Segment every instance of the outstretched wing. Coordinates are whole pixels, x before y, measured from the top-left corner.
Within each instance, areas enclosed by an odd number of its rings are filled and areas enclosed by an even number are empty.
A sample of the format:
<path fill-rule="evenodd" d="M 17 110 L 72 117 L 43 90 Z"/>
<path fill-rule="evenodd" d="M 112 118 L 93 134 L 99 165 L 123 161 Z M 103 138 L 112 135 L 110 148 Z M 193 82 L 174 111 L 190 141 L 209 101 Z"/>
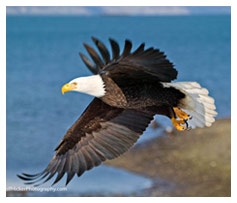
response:
<path fill-rule="evenodd" d="M 45 170 L 40 173 L 32 175 L 26 174 L 18 175 L 18 177 L 26 181 L 26 184 L 34 184 L 39 185 L 49 180 L 57 173 L 57 176 L 53 184 L 57 183 L 67 172 L 67 179 L 66 183 L 67 185 L 76 173 L 80 177 L 85 171 L 101 164 L 102 161 L 115 158 L 125 152 L 134 144 L 153 118 L 153 113 L 146 113 L 134 110 L 126 110 L 112 107 L 104 103 L 99 99 L 95 98 L 90 104 L 81 116 L 67 132 L 59 144 L 56 149 L 56 153 Z"/>
<path fill-rule="evenodd" d="M 112 59 L 110 59 L 110 55 L 108 50 L 104 44 L 96 38 L 92 37 L 92 38 L 100 53 L 102 57 L 102 60 L 99 55 L 93 48 L 86 44 L 84 45 L 90 56 L 94 62 L 90 61 L 86 56 L 80 53 L 81 58 L 86 65 L 94 74 L 105 73 L 109 75 L 113 80 L 120 83 L 126 79 L 150 80 L 165 82 L 169 82 L 177 78 L 177 70 L 173 68 L 173 64 L 168 60 L 166 58 L 165 54 L 157 49 L 152 48 L 144 49 L 145 45 L 144 43 L 139 46 L 135 51 L 131 53 L 132 43 L 128 40 L 125 41 L 124 49 L 121 55 L 119 55 L 120 51 L 118 43 L 112 39 L 110 39 L 110 43 L 112 48 Z"/>

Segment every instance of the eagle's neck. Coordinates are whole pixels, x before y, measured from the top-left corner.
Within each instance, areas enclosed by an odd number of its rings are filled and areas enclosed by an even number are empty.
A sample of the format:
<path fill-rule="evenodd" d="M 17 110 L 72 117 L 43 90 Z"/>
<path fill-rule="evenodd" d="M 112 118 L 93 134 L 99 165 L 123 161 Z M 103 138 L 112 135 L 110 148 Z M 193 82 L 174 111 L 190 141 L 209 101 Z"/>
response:
<path fill-rule="evenodd" d="M 97 97 L 101 97 L 105 95 L 105 84 L 101 76 L 99 75 L 92 75 L 94 76 L 80 77 L 75 79 L 70 82 L 71 83 L 75 83 L 77 84 L 77 88 L 73 90 L 76 91 L 84 93 Z"/>

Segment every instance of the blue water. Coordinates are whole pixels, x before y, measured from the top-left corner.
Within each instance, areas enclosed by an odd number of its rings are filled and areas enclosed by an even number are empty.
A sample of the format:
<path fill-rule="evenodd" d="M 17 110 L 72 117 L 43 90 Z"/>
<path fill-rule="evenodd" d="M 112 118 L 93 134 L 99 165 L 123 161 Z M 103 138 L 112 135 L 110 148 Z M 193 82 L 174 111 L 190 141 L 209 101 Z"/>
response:
<path fill-rule="evenodd" d="M 152 187 L 152 182 L 150 179 L 128 172 L 124 170 L 106 166 L 102 165 L 101 166 L 89 171 L 79 178 L 74 178 L 67 187 L 66 191 L 49 192 L 43 191 L 36 193 L 29 193 L 29 196 L 64 196 L 93 195 L 100 194 L 98 195 L 124 194 L 128 195 L 133 192 L 139 193 L 142 189 Z M 7 185 L 7 190 L 12 189 L 15 187 L 26 187 L 21 180 L 15 180 L 15 171 L 10 171 L 8 176 Z M 66 176 L 54 187 L 65 189 Z M 38 187 L 41 189 L 51 187 L 51 183 L 47 183 Z"/>
<path fill-rule="evenodd" d="M 209 89 L 210 93 L 215 99 L 219 118 L 224 117 L 229 117 L 231 113 L 230 101 L 231 97 L 231 84 L 230 79 L 231 75 L 230 62 L 231 49 L 230 16 L 168 16 L 164 17 L 7 17 L 7 182 L 13 184 L 19 182 L 13 174 L 24 171 L 29 172 L 43 169 L 50 160 L 54 153 L 53 151 L 67 130 L 78 117 L 92 99 L 90 96 L 76 93 L 61 94 L 61 86 L 75 77 L 91 75 L 78 56 L 79 51 L 85 52 L 82 43 L 86 42 L 92 45 L 91 36 L 96 36 L 109 46 L 107 38 L 112 37 L 122 46 L 125 38 L 131 39 L 135 48 L 142 42 L 146 42 L 147 47 L 152 46 L 159 48 L 167 54 L 168 58 L 172 61 L 179 72 L 178 81 L 196 81 Z M 95 173 L 93 181 L 87 181 L 87 192 L 93 192 L 93 186 L 100 185 L 101 177 L 109 177 L 111 184 L 116 186 L 117 192 L 123 191 L 124 183 L 118 180 L 114 172 L 109 173 L 105 166 L 91 170 Z M 135 190 L 141 186 L 141 182 L 135 181 L 144 177 L 128 175 L 128 183 Z M 167 118 L 157 117 L 157 121 L 170 124 Z M 143 139 L 151 137 L 152 130 L 148 129 Z M 103 192 L 111 192 L 109 182 Z M 143 188 L 147 186 L 147 179 L 142 179 L 144 183 Z M 115 173 L 120 176 L 119 170 Z M 80 178 L 74 181 L 80 182 Z M 78 187 L 79 194 L 81 189 Z"/>

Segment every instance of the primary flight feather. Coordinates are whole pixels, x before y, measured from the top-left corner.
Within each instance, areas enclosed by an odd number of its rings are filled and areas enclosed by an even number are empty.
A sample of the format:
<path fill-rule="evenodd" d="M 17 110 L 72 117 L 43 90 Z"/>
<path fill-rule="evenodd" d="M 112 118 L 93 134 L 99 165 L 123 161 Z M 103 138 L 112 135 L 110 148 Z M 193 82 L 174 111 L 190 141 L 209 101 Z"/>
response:
<path fill-rule="evenodd" d="M 100 56 L 90 45 L 84 44 L 93 62 L 89 59 L 84 54 L 80 53 L 81 58 L 85 64 L 94 75 L 86 77 L 80 77 L 73 80 L 66 84 L 62 88 L 62 93 L 70 91 L 75 91 L 85 93 L 95 97 L 84 112 L 67 132 L 55 150 L 56 152 L 49 164 L 42 172 L 32 175 L 23 173 L 17 176 L 26 181 L 26 184 L 35 184 L 35 186 L 45 183 L 57 174 L 53 184 L 57 183 L 67 172 L 67 177 L 66 184 L 68 184 L 75 175 L 81 176 L 87 170 L 99 165 L 104 161 L 108 159 L 113 159 L 119 156 L 128 150 L 137 140 L 142 134 L 156 114 L 164 115 L 170 118 L 174 126 L 178 130 L 184 130 L 197 127 L 211 126 L 217 113 L 213 98 L 208 95 L 208 90 L 202 87 L 196 82 L 180 82 L 170 83 L 177 78 L 177 71 L 163 53 L 157 49 L 151 48 L 145 49 L 145 43 L 141 44 L 135 51 L 131 52 L 132 43 L 127 39 L 121 55 L 118 43 L 112 39 L 109 38 L 112 50 L 112 59 L 108 50 L 104 44 L 93 36 L 92 39 L 100 52 Z"/>

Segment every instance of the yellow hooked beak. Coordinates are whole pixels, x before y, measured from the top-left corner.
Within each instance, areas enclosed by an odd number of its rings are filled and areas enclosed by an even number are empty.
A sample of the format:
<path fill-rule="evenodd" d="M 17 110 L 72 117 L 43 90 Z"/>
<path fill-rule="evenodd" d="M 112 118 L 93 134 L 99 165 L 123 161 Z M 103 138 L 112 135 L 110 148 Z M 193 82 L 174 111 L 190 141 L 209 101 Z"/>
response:
<path fill-rule="evenodd" d="M 76 89 L 76 85 L 70 84 L 68 83 L 63 86 L 61 92 L 62 90 L 62 94 L 64 94 L 66 92 Z"/>

